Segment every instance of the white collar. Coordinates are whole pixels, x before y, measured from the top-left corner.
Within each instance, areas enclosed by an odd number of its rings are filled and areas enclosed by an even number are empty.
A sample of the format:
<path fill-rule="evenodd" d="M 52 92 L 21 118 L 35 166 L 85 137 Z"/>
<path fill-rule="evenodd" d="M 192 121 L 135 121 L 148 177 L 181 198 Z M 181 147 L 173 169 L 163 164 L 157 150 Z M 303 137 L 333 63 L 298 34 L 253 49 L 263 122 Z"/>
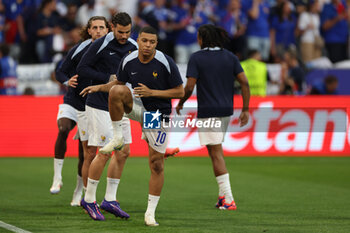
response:
<path fill-rule="evenodd" d="M 221 50 L 221 48 L 219 47 L 208 47 L 201 49 L 204 50 L 208 50 L 212 51 Z"/>

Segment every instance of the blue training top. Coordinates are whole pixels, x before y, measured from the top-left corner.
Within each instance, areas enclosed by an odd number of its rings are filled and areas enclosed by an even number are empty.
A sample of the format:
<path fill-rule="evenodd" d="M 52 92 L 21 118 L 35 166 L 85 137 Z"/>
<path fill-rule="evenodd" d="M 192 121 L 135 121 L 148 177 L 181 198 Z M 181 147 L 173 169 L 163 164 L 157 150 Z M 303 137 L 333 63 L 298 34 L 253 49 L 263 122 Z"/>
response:
<path fill-rule="evenodd" d="M 109 82 L 110 75 L 115 74 L 117 71 L 120 62 L 123 57 L 128 54 L 137 49 L 137 43 L 133 40 L 129 38 L 125 44 L 120 44 L 115 38 L 112 31 L 105 36 L 95 41 L 90 47 L 84 55 L 81 60 L 77 69 L 79 77 L 90 80 L 92 85 L 104 84 Z M 89 94 L 86 101 L 86 105 L 101 110 L 108 111 L 108 93 L 98 92 L 96 93 Z"/>
<path fill-rule="evenodd" d="M 77 44 L 71 49 L 69 51 L 66 57 L 56 71 L 56 78 L 60 83 L 65 84 L 73 76 L 77 74 L 77 70 L 76 69 L 83 55 L 87 50 L 91 44 L 92 40 L 90 39 Z M 71 105 L 73 107 L 79 111 L 85 111 L 85 105 L 86 97 L 82 97 L 79 93 L 86 87 L 91 84 L 85 79 L 78 77 L 78 84 L 76 88 L 68 87 L 68 91 L 64 96 L 64 103 Z"/>
<path fill-rule="evenodd" d="M 156 53 L 153 59 L 149 62 L 145 64 L 140 62 L 138 58 L 138 51 L 135 51 L 125 57 L 119 67 L 117 75 L 119 81 L 131 83 L 132 88 L 139 87 L 138 83 L 141 83 L 147 86 L 148 88 L 158 90 L 165 90 L 177 87 L 183 83 L 182 79 L 179 72 L 178 68 L 172 58 L 165 54 L 160 51 L 156 50 Z M 172 106 L 171 103 L 171 99 L 160 98 L 154 97 L 142 97 L 141 99 L 144 107 L 148 111 L 155 111 L 159 110 L 162 114 L 167 116 L 170 115 Z"/>
<path fill-rule="evenodd" d="M 198 118 L 219 117 L 229 116 L 233 114 L 234 77 L 243 72 L 243 70 L 237 57 L 232 53 L 225 49 L 217 47 L 213 48 L 205 48 L 191 55 L 187 68 L 187 78 L 191 77 L 196 78 L 198 107 Z"/>

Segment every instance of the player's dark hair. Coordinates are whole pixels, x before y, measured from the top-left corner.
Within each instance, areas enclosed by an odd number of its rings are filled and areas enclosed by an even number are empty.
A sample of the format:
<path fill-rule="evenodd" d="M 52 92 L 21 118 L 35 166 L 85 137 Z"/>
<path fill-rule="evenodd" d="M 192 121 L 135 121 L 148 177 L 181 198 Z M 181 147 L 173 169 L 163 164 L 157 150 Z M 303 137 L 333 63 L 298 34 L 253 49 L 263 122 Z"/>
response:
<path fill-rule="evenodd" d="M 139 35 L 144 32 L 145 33 L 153 34 L 157 36 L 157 40 L 158 38 L 158 33 L 156 29 L 150 26 L 146 26 L 142 28 L 141 29 L 138 34 Z"/>
<path fill-rule="evenodd" d="M 129 26 L 127 25 L 132 24 L 131 18 L 128 13 L 124 12 L 120 12 L 116 14 L 112 17 L 112 24 L 115 26 L 117 26 L 117 24 L 124 26 Z"/>
<path fill-rule="evenodd" d="M 8 44 L 4 43 L 1 43 L 0 46 L 0 51 L 3 57 L 8 56 L 10 52 L 10 48 Z"/>
<path fill-rule="evenodd" d="M 88 30 L 92 26 L 92 22 L 96 20 L 103 20 L 105 23 L 105 25 L 109 32 L 111 31 L 111 27 L 106 18 L 102 16 L 92 16 L 88 21 L 87 25 L 83 27 L 80 33 L 81 38 L 83 41 L 91 38 L 91 35 L 89 35 Z"/>
<path fill-rule="evenodd" d="M 224 47 L 225 42 L 228 41 L 228 33 L 222 28 L 210 24 L 206 24 L 201 26 L 200 26 L 198 30 L 198 35 L 201 40 L 202 40 L 202 44 L 201 48 L 211 47 L 220 47 L 220 48 Z"/>

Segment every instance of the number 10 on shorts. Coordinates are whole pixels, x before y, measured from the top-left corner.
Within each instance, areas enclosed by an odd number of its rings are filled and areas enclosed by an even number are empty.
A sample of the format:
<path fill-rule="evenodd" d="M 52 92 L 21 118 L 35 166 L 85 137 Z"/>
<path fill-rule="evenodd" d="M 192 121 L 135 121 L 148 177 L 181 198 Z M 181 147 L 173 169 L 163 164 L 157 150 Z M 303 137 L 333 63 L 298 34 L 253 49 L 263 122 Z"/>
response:
<path fill-rule="evenodd" d="M 157 131 L 158 135 L 156 140 L 156 144 L 157 143 L 163 144 L 165 141 L 166 137 L 166 133 L 161 131 Z"/>

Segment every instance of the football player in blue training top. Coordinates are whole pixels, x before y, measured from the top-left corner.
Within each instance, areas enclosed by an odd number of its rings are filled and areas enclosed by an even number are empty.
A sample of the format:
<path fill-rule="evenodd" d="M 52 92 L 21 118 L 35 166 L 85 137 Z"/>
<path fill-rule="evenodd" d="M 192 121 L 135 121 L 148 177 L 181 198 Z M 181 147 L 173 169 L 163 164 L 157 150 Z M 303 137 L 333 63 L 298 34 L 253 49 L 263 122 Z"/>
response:
<path fill-rule="evenodd" d="M 145 223 L 149 226 L 156 226 L 160 225 L 155 221 L 155 212 L 160 196 L 164 181 L 164 152 L 165 154 L 168 138 L 168 128 L 163 126 L 167 121 L 172 108 L 171 103 L 171 98 L 183 98 L 184 92 L 183 83 L 178 69 L 173 59 L 166 55 L 156 49 L 158 39 L 156 30 L 148 26 L 140 30 L 137 42 L 140 50 L 132 52 L 121 61 L 117 74 L 117 80 L 104 85 L 93 86 L 85 88 L 82 92 L 83 95 L 99 91 L 109 92 L 109 110 L 112 121 L 114 138 L 106 145 L 100 151 L 104 153 L 110 153 L 117 148 L 121 148 L 124 143 L 122 128 L 122 120 L 124 115 L 129 118 L 143 123 L 143 111 L 153 111 L 153 117 L 158 117 L 163 118 L 159 129 L 147 129 L 143 128 L 143 133 L 144 139 L 148 142 L 149 154 L 149 164 L 151 172 L 149 187 L 148 206 L 145 215 Z M 133 89 L 133 94 L 125 84 L 130 83 Z"/>
<path fill-rule="evenodd" d="M 110 29 L 109 23 L 104 16 L 95 16 L 90 18 L 87 24 L 81 31 L 81 37 L 82 41 L 73 47 L 68 53 L 66 57 L 56 70 L 56 79 L 63 84 L 68 85 L 68 90 L 64 97 L 64 103 L 60 105 L 57 120 L 59 131 L 56 142 L 55 147 L 54 172 L 53 184 L 50 189 L 50 193 L 54 194 L 58 193 L 62 184 L 62 170 L 65 152 L 66 152 L 66 141 L 69 133 L 77 123 L 78 126 L 79 135 L 83 150 L 79 149 L 79 157 L 77 181 L 76 188 L 73 195 L 72 206 L 79 206 L 84 185 L 86 188 L 88 166 L 87 168 L 83 166 L 84 157 L 87 157 L 87 120 L 85 114 L 85 99 L 79 95 L 80 91 L 89 85 L 90 83 L 80 79 L 77 74 L 76 68 L 82 57 L 93 41 L 107 34 Z"/>
<path fill-rule="evenodd" d="M 176 108 L 178 115 L 185 102 L 191 95 L 196 84 L 197 86 L 198 115 L 198 120 L 204 121 L 211 118 L 222 123 L 219 130 L 216 128 L 198 128 L 199 137 L 201 145 L 205 145 L 211 158 L 214 172 L 219 188 L 219 198 L 216 207 L 221 209 L 236 210 L 236 205 L 232 194 L 228 171 L 227 171 L 224 159 L 222 145 L 233 110 L 234 81 L 235 77 L 241 86 L 243 99 L 243 107 L 242 112 L 239 117 L 241 127 L 247 124 L 249 119 L 249 114 L 248 110 L 249 106 L 250 93 L 248 81 L 237 57 L 232 53 L 223 48 L 224 41 L 227 36 L 227 31 L 212 25 L 202 25 L 198 30 L 197 37 L 201 50 L 191 55 L 187 69 L 187 81 L 185 89 L 185 95 L 179 102 Z"/>
<path fill-rule="evenodd" d="M 92 44 L 82 58 L 77 68 L 78 74 L 82 79 L 90 80 L 92 84 L 105 84 L 115 77 L 119 64 L 124 55 L 128 54 L 137 49 L 137 44 L 133 39 L 129 38 L 132 24 L 130 16 L 126 13 L 122 12 L 113 16 L 112 21 L 112 31 Z M 89 158 L 86 162 L 91 164 L 89 169 L 86 193 L 81 203 L 91 217 L 96 220 L 104 220 L 104 216 L 100 212 L 96 202 L 96 190 L 100 177 L 107 162 L 111 156 L 99 152 L 96 156 L 97 148 L 105 146 L 113 136 L 112 125 L 108 111 L 108 93 L 94 93 L 87 96 L 86 105 L 86 110 L 88 121 L 88 132 L 89 136 L 88 141 L 88 147 Z M 126 212 L 122 211 L 116 197 L 117 190 L 125 162 L 129 154 L 131 139 L 130 120 L 124 117 L 123 124 L 123 130 L 125 145 L 123 149 L 117 152 L 112 158 L 107 170 L 107 184 L 105 197 L 100 207 L 118 217 L 129 218 L 129 216 Z"/>

